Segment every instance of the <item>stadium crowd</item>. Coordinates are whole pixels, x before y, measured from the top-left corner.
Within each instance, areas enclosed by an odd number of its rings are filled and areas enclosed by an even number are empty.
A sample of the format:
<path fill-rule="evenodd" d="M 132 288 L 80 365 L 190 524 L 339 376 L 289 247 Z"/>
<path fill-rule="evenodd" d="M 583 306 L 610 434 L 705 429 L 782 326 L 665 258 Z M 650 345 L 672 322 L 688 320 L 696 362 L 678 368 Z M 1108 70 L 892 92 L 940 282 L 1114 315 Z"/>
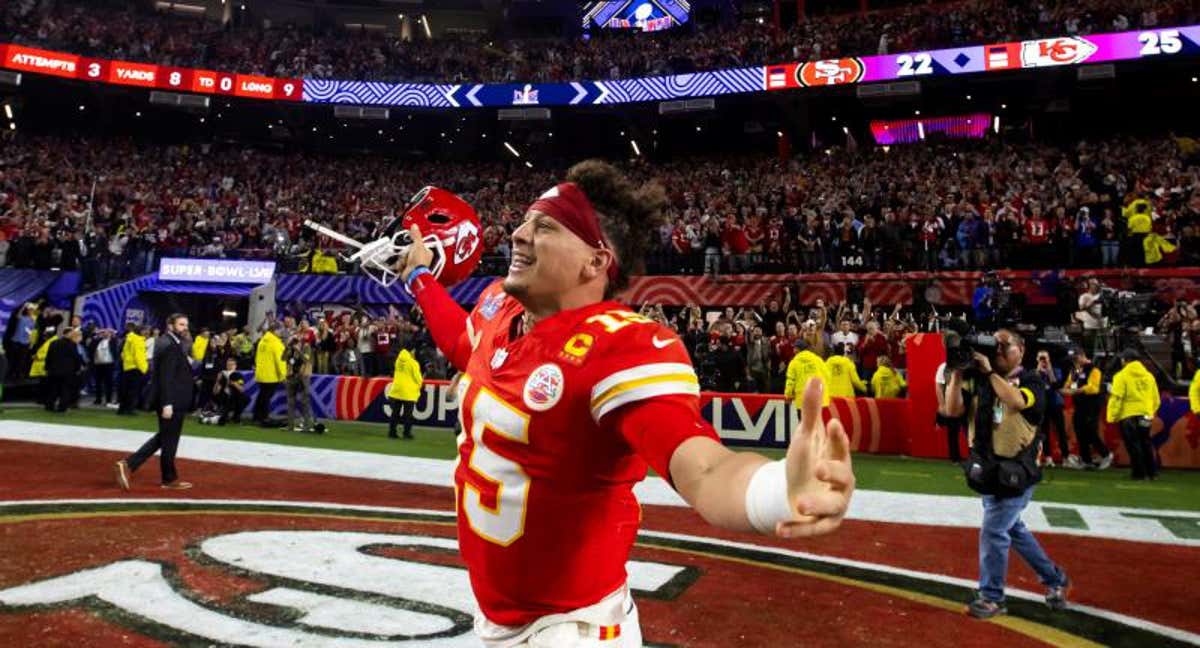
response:
<path fill-rule="evenodd" d="M 692 26 L 653 34 L 607 33 L 615 30 L 593 30 L 590 40 L 541 39 L 500 41 L 483 34 L 451 34 L 432 40 L 420 37 L 408 41 L 381 31 L 348 32 L 344 29 L 322 33 L 291 25 L 230 27 L 128 8 L 97 7 L 78 2 L 15 0 L 0 8 L 0 40 L 54 47 L 84 55 L 286 77 L 453 83 L 472 82 L 550 82 L 647 76 L 803 60 L 890 53 L 1051 36 L 1073 35 L 1195 23 L 1200 10 L 1188 0 L 1117 2 L 1113 0 L 1019 3 L 990 0 L 924 4 L 869 13 L 811 17 L 781 32 L 769 23 L 749 20 L 700 30 Z"/>
<path fill-rule="evenodd" d="M 764 156 L 655 163 L 631 162 L 640 175 L 659 178 L 672 199 L 648 271 L 661 274 L 823 271 L 842 272 L 1044 267 L 1051 258 L 1056 267 L 1110 267 L 1197 262 L 1200 247 L 1200 173 L 1193 140 L 1184 138 L 1136 139 L 1119 138 L 1060 149 L 1036 144 L 967 143 L 830 150 L 784 160 Z M 276 258 L 284 271 L 341 271 L 334 247 L 301 226 L 309 218 L 364 241 L 420 187 L 432 183 L 459 193 L 476 207 L 484 221 L 485 273 L 502 273 L 508 262 L 508 238 L 530 200 L 554 182 L 554 172 L 507 163 L 379 162 L 374 158 L 280 154 L 233 146 L 143 146 L 127 140 L 96 141 L 9 133 L 0 149 L 0 267 L 82 270 L 85 289 L 153 271 L 160 257 Z"/>

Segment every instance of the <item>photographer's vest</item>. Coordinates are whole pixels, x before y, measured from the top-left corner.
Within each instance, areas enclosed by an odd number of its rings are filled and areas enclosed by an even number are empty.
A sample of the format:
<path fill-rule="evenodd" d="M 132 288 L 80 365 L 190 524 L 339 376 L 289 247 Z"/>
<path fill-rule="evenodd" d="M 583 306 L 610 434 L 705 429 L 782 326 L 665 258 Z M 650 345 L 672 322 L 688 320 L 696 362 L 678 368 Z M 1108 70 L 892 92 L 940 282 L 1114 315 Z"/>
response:
<path fill-rule="evenodd" d="M 1018 410 L 1009 406 L 995 396 L 994 391 L 989 388 L 982 393 L 970 399 L 967 414 L 969 445 L 977 451 L 988 450 L 997 457 L 1012 458 L 1018 455 L 1037 439 L 1037 425 L 1031 422 Z M 1009 378 L 1009 382 L 1019 389 L 1032 407 L 1034 395 L 1031 390 L 1021 387 L 1020 376 Z M 978 440 L 983 447 L 976 447 L 976 432 L 981 422 L 979 416 L 988 413 L 988 423 Z M 974 393 L 974 379 L 964 382 L 964 388 Z M 985 445 L 990 437 L 990 448 Z"/>

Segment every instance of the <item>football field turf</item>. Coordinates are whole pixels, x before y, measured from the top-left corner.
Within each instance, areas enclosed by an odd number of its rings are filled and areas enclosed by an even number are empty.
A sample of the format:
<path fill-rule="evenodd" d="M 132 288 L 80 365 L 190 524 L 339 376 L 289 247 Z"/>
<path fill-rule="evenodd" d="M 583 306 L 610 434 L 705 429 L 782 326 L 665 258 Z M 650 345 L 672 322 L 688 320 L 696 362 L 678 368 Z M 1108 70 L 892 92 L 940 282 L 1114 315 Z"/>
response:
<path fill-rule="evenodd" d="M 1132 482 L 1127 469 L 1115 467 L 1104 472 L 1061 469 L 1046 470 L 1044 482 L 1038 487 L 1036 499 L 1044 502 L 1200 511 L 1200 471 L 1166 470 L 1157 482 Z M 389 440 L 384 424 L 337 421 L 326 421 L 327 431 L 324 435 L 304 434 L 282 429 L 266 429 L 247 424 L 219 426 L 202 425 L 190 417 L 184 429 L 184 444 L 188 436 L 228 439 L 323 449 L 345 450 L 435 459 L 453 459 L 455 452 L 454 435 L 446 428 L 414 428 L 415 441 Z M 963 482 L 960 469 L 948 461 L 879 455 L 857 454 L 853 460 L 859 489 L 942 495 L 972 495 Z M 157 422 L 151 414 L 142 412 L 130 417 L 117 416 L 112 410 L 85 409 L 57 415 L 34 408 L 8 409 L 0 418 L 90 427 L 154 431 Z M 782 450 L 759 450 L 767 456 L 782 457 Z"/>

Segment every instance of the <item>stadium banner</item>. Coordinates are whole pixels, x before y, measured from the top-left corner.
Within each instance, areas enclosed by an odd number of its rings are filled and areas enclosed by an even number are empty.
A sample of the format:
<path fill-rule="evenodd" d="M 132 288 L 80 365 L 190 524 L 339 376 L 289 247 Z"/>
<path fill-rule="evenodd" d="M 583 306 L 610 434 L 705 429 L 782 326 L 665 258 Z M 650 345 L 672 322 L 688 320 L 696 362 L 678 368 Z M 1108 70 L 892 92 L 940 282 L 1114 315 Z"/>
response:
<path fill-rule="evenodd" d="M 177 258 L 162 258 L 158 275 L 159 281 L 180 281 L 226 283 L 246 283 L 258 285 L 269 282 L 275 273 L 276 265 L 275 261 L 243 261 L 220 259 Z"/>
<path fill-rule="evenodd" d="M 822 416 L 826 421 L 838 419 L 847 431 L 853 452 L 904 455 L 928 458 L 947 458 L 945 430 L 935 425 L 932 374 L 941 347 L 939 335 L 925 335 L 915 343 L 931 349 L 920 379 L 910 374 L 910 385 L 927 384 L 929 388 L 910 399 L 834 398 Z M 799 421 L 796 407 L 780 394 L 701 393 L 701 414 L 715 427 L 723 442 L 730 447 L 786 448 Z M 316 418 L 379 424 L 382 435 L 392 412 L 385 394 L 392 378 L 325 375 L 313 375 L 311 379 L 311 400 Z M 1188 398 L 1165 395 L 1151 433 L 1164 467 L 1200 468 L 1200 418 L 1190 412 Z M 450 429 L 457 425 L 457 404 L 445 380 L 427 380 L 414 410 L 414 425 Z M 1116 464 L 1125 465 L 1129 462 L 1116 425 L 1102 424 L 1102 438 L 1116 456 Z M 286 390 L 280 389 L 272 397 L 270 410 L 275 418 L 287 417 Z M 258 393 L 253 371 L 244 371 L 249 412 Z M 1065 414 L 1072 452 L 1078 452 L 1072 424 L 1072 406 L 1068 398 Z"/>
<path fill-rule="evenodd" d="M 861 287 L 863 295 L 877 305 L 912 304 L 920 296 L 936 306 L 968 306 L 983 274 L 979 271 L 951 271 L 947 272 L 767 274 L 726 275 L 714 278 L 706 276 L 643 276 L 631 278 L 630 287 L 619 296 L 620 300 L 631 305 L 654 304 L 677 306 L 700 304 L 708 306 L 757 306 L 779 296 L 785 286 L 792 287 L 799 304 L 811 305 L 821 298 L 828 304 L 844 301 L 852 287 Z M 1022 295 L 1028 305 L 1054 305 L 1062 288 L 1086 275 L 1098 278 L 1107 286 L 1123 290 L 1140 286 L 1139 293 L 1151 287 L 1156 298 L 1167 303 L 1179 299 L 1200 299 L 1200 268 L 1144 268 L 1139 269 L 1085 270 L 1007 270 L 996 272 L 997 276 L 1009 284 L 1015 293 Z"/>
<path fill-rule="evenodd" d="M 795 405 L 781 395 L 714 393 L 705 392 L 701 394 L 701 415 L 713 424 L 724 442 L 733 446 L 786 448 L 799 419 Z M 907 429 L 910 406 L 906 399 L 835 398 L 825 413 L 825 420 L 839 419 L 845 427 L 854 451 L 896 454 L 905 452 L 903 432 Z M 391 407 L 386 396 L 391 377 L 372 377 L 313 375 L 311 396 L 315 414 L 319 418 L 386 424 L 391 416 Z M 452 428 L 457 424 L 457 404 L 445 380 L 426 380 L 414 411 L 414 423 L 420 426 Z M 273 416 L 286 417 L 286 398 L 283 390 L 278 390 L 271 402 Z M 246 379 L 246 392 L 253 399 L 258 391 L 251 371 L 242 372 Z"/>
<path fill-rule="evenodd" d="M 1 66 L 14 70 L 100 83 L 268 100 L 432 108 L 605 105 L 917 79 L 930 77 L 1188 56 L 1200 55 L 1200 24 L 1081 36 L 1067 36 L 882 55 L 775 64 L 665 76 L 597 81 L 582 80 L 566 83 L 509 84 L 446 84 L 390 83 L 357 80 L 291 79 L 87 58 L 71 54 L 0 42 Z"/>

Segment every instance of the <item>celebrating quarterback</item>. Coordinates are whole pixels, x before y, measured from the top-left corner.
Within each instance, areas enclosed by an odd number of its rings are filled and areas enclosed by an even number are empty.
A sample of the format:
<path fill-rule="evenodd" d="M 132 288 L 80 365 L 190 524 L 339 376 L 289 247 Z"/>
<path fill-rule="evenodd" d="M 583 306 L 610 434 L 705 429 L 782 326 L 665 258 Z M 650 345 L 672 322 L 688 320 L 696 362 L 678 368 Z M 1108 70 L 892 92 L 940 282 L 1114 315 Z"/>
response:
<path fill-rule="evenodd" d="M 626 582 L 625 565 L 638 530 L 640 509 L 632 488 L 653 467 L 707 522 L 725 529 L 796 538 L 829 533 L 841 525 L 854 489 L 848 438 L 838 422 L 821 422 L 822 385 L 815 379 L 805 387 L 801 421 L 783 461 L 726 449 L 700 413 L 699 384 L 685 347 L 675 333 L 611 300 L 640 268 L 647 246 L 656 234 L 666 196 L 656 184 L 637 188 L 607 163 L 589 160 L 571 168 L 565 180 L 532 203 L 512 237 L 512 260 L 506 277 L 486 288 L 469 314 L 457 305 L 444 287 L 470 258 L 478 259 L 478 218 L 465 202 L 442 190 L 423 191 L 392 234 L 410 243 L 402 256 L 390 260 L 423 311 L 436 343 L 463 376 L 458 388 L 462 429 L 454 479 L 460 548 L 481 613 L 474 628 L 486 646 L 641 646 L 637 613 Z"/>

